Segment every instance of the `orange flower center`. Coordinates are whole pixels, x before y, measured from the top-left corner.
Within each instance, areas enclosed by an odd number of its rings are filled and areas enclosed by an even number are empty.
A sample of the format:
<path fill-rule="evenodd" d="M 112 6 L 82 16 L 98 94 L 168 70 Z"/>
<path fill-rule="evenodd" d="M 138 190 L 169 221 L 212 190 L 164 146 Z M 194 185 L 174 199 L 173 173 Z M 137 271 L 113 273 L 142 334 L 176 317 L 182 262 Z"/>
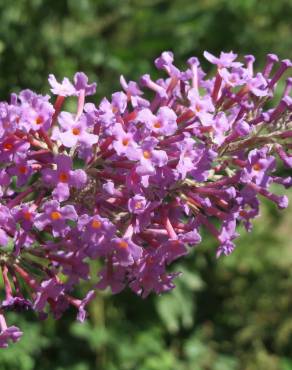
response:
<path fill-rule="evenodd" d="M 32 217 L 32 214 L 28 211 L 24 211 L 23 214 L 23 218 L 28 221 L 30 221 Z"/>
<path fill-rule="evenodd" d="M 260 164 L 259 163 L 255 163 L 257 164 L 254 164 L 252 168 L 256 171 L 260 171 L 262 168 Z"/>
<path fill-rule="evenodd" d="M 43 117 L 41 116 L 37 116 L 36 120 L 35 121 L 36 124 L 39 125 L 43 123 L 44 121 Z"/>
<path fill-rule="evenodd" d="M 56 211 L 51 212 L 51 216 L 50 214 L 52 220 L 55 221 L 59 220 L 62 217 L 60 212 Z"/>
<path fill-rule="evenodd" d="M 13 144 L 8 142 L 3 145 L 5 150 L 11 150 L 13 148 Z"/>
<path fill-rule="evenodd" d="M 150 159 L 151 157 L 151 152 L 147 151 L 146 149 L 144 152 L 143 150 L 143 155 L 145 159 Z"/>
<path fill-rule="evenodd" d="M 99 229 L 101 227 L 102 223 L 98 220 L 94 219 L 91 224 L 92 227 L 96 229 Z"/>
<path fill-rule="evenodd" d="M 78 135 L 80 134 L 80 129 L 78 128 L 73 128 L 72 131 L 73 134 L 77 136 Z"/>
<path fill-rule="evenodd" d="M 63 172 L 62 171 L 59 175 L 59 180 L 64 183 L 68 182 L 69 177 L 67 173 Z"/>
<path fill-rule="evenodd" d="M 162 126 L 161 122 L 158 121 L 154 123 L 154 127 L 159 129 L 159 128 L 163 127 Z"/>
<path fill-rule="evenodd" d="M 195 107 L 196 111 L 199 112 L 200 112 L 202 108 L 200 104 L 196 104 Z"/>
<path fill-rule="evenodd" d="M 119 247 L 122 248 L 127 248 L 128 247 L 128 243 L 126 241 L 122 240 L 118 242 Z"/>
<path fill-rule="evenodd" d="M 241 210 L 239 213 L 239 214 L 241 217 L 245 217 L 247 214 L 248 213 L 244 210 Z"/>
<path fill-rule="evenodd" d="M 23 175 L 27 173 L 27 167 L 25 166 L 19 166 L 18 169 L 20 174 L 24 174 Z"/>
<path fill-rule="evenodd" d="M 129 139 L 128 138 L 124 138 L 122 141 L 122 143 L 125 147 L 126 146 L 129 144 Z"/>

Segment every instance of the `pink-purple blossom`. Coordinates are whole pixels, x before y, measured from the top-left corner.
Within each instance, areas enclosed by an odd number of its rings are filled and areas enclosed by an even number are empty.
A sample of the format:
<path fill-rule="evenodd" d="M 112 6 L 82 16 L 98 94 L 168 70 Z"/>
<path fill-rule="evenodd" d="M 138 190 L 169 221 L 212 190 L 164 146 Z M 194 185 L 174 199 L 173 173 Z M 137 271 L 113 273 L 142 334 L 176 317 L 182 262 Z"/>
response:
<path fill-rule="evenodd" d="M 247 54 L 241 62 L 233 52 L 222 52 L 219 57 L 205 51 L 204 56 L 216 70 L 214 74 L 207 75 L 196 57 L 189 58 L 186 69 L 176 67 L 173 52 L 164 52 L 155 61 L 155 65 L 165 76 L 156 80 L 146 73 L 136 82 L 120 78 L 122 89 L 103 99 L 97 104 L 86 102 L 86 97 L 95 94 L 96 87 L 83 72 L 77 72 L 72 80 L 65 78 L 59 83 L 53 74 L 49 76 L 49 83 L 53 97 L 25 90 L 11 96 L 10 102 L 0 102 L 0 264 L 4 288 L 3 299 L 0 303 L 0 347 L 4 348 L 20 339 L 22 333 L 18 327 L 7 325 L 4 315 L 9 310 L 21 311 L 34 310 L 44 319 L 50 312 L 58 320 L 69 306 L 76 308 L 78 321 L 84 321 L 87 315 L 85 307 L 94 298 L 96 290 L 109 288 L 114 295 L 127 287 L 145 299 L 151 293 L 161 294 L 174 288 L 179 272 L 169 272 L 169 265 L 187 254 L 201 243 L 203 228 L 217 241 L 217 257 L 232 253 L 236 247 L 240 223 L 251 232 L 253 219 L 260 216 L 260 202 L 263 197 L 273 202 L 280 210 L 288 206 L 288 196 L 275 194 L 271 185 L 277 184 L 287 189 L 292 186 L 292 179 L 281 171 L 281 167 L 292 168 L 292 97 L 291 61 L 285 59 L 281 61 L 273 54 L 268 54 L 263 71 L 256 71 L 255 58 Z M 98 281 L 83 299 L 74 297 L 74 288 L 84 280 L 90 285 L 92 274 L 89 263 L 98 260 Z M 76 110 L 68 113 L 63 104 L 67 97 L 76 100 Z"/>

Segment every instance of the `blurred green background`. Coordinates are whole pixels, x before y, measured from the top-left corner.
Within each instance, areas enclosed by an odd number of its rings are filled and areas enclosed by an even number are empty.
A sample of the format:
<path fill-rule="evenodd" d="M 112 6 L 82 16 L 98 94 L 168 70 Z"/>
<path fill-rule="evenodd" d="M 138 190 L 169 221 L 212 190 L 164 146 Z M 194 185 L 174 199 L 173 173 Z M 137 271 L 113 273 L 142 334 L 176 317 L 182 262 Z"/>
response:
<path fill-rule="evenodd" d="M 261 218 L 256 221 L 254 231 L 250 234 L 243 233 L 231 257 L 215 260 L 215 242 L 205 234 L 204 241 L 186 258 L 173 267 L 183 272 L 183 276 L 177 280 L 177 289 L 160 297 L 150 296 L 145 301 L 128 291 L 116 296 L 102 292 L 89 308 L 90 318 L 84 325 L 74 322 L 75 312 L 70 311 L 59 321 L 48 320 L 39 324 L 34 316 L 21 317 L 11 313 L 8 321 L 19 325 L 24 331 L 23 340 L 0 353 L 0 370 L 7 370 L 182 370 L 292 370 L 292 259 L 291 222 L 292 208 L 280 213 L 271 204 L 263 203 Z M 109 95 L 118 88 L 119 75 L 123 74 L 129 79 L 136 79 L 142 72 L 157 75 L 153 68 L 153 60 L 164 50 L 174 50 L 178 66 L 182 66 L 187 57 L 194 55 L 201 56 L 204 49 L 217 54 L 222 50 L 256 55 L 259 67 L 263 65 L 266 52 L 275 52 L 282 58 L 292 58 L 292 0 L 28 0 L 0 0 L 0 100 L 8 98 L 10 92 L 26 88 L 48 92 L 47 74 L 54 73 L 58 78 L 71 77 L 78 69 L 83 71 L 99 84 L 96 101 L 104 95 Z"/>

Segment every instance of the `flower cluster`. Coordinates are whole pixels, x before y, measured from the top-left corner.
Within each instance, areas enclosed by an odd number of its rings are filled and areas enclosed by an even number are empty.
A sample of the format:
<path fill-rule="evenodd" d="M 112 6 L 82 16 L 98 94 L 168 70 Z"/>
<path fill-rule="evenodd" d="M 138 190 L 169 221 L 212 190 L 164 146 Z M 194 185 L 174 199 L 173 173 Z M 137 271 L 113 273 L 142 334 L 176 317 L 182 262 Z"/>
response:
<path fill-rule="evenodd" d="M 286 72 L 292 64 L 289 60 L 278 61 L 277 55 L 269 54 L 263 72 L 253 72 L 255 57 L 247 54 L 242 64 L 234 53 L 221 53 L 218 58 L 205 51 L 204 56 L 216 69 L 215 76 L 208 77 L 195 57 L 189 58 L 187 69 L 182 71 L 175 66 L 172 52 L 163 52 L 154 65 L 165 73 L 165 77 L 155 81 L 147 74 L 142 76 L 139 82 L 128 81 L 121 75 L 122 91 L 113 93 L 111 99 L 103 98 L 98 106 L 85 100 L 96 92 L 96 83 L 89 84 L 87 76 L 83 72 L 76 73 L 72 82 L 66 78 L 60 83 L 50 74 L 49 81 L 54 98 L 26 90 L 11 95 L 10 102 L 0 102 L 0 261 L 4 290 L 0 308 L 0 347 L 7 347 L 10 341 L 18 341 L 22 333 L 16 326 L 7 326 L 4 314 L 10 310 L 35 310 L 42 319 L 50 312 L 58 319 L 70 305 L 77 309 L 77 318 L 82 322 L 86 316 L 85 306 L 94 296 L 96 290 L 110 287 L 114 294 L 128 287 L 143 298 L 152 292 L 161 293 L 174 288 L 174 279 L 179 273 L 169 273 L 166 267 L 201 242 L 201 227 L 206 228 L 218 241 L 217 256 L 233 252 L 238 225 L 242 223 L 249 232 L 252 227 L 251 220 L 259 215 L 259 197 L 268 198 L 281 209 L 288 206 L 287 197 L 271 193 L 270 184 L 277 183 L 287 188 L 292 185 L 292 177 L 285 177 L 276 172 L 278 167 L 292 168 L 292 119 L 292 99 L 289 95 L 292 88 L 292 78 L 288 77 L 282 91 L 275 93 L 279 81 L 285 79 Z M 99 260 L 98 281 L 83 299 L 74 298 L 73 290 L 81 281 L 91 279 L 89 264 L 93 260 Z M 65 111 L 65 98 L 76 99 L 76 112 Z"/>

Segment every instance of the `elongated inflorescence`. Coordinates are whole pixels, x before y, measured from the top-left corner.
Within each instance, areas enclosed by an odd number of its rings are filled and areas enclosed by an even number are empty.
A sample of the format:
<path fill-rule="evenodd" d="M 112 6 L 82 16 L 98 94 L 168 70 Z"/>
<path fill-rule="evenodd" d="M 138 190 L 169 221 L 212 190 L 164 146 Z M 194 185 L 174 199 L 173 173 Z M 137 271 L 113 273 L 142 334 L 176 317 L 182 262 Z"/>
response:
<path fill-rule="evenodd" d="M 110 287 L 115 294 L 128 287 L 144 298 L 151 292 L 161 293 L 174 288 L 173 280 L 179 273 L 167 272 L 167 266 L 201 242 L 200 229 L 205 228 L 218 242 L 217 256 L 233 252 L 238 225 L 242 223 L 249 232 L 252 227 L 251 220 L 259 215 L 259 199 L 264 196 L 282 209 L 288 206 L 288 197 L 272 193 L 269 185 L 276 183 L 288 188 L 292 185 L 292 179 L 281 175 L 280 167 L 292 168 L 292 99 L 289 94 L 292 88 L 292 79 L 286 71 L 292 66 L 289 60 L 278 61 L 278 57 L 269 53 L 263 72 L 254 72 L 254 56 L 247 55 L 243 63 L 238 61 L 236 54 L 222 52 L 219 59 L 205 51 L 204 57 L 217 68 L 215 75 L 208 77 L 195 57 L 189 59 L 187 70 L 181 71 L 173 63 L 172 52 L 165 52 L 155 60 L 155 66 L 167 76 L 156 81 L 146 74 L 138 82 L 128 81 L 121 75 L 122 91 L 113 93 L 110 99 L 104 98 L 98 105 L 86 102 L 86 97 L 95 94 L 96 83 L 89 84 L 86 75 L 81 72 L 76 73 L 73 82 L 66 78 L 60 83 L 50 74 L 49 81 L 54 98 L 25 90 L 11 96 L 10 102 L 0 102 L 0 262 L 4 286 L 0 311 L 0 347 L 7 347 L 10 340 L 18 341 L 22 334 L 19 328 L 7 325 L 4 315 L 9 310 L 35 310 L 42 319 L 50 312 L 58 319 L 69 306 L 75 306 L 80 322 L 86 318 L 85 306 L 94 296 L 95 290 Z M 92 260 L 99 260 L 98 282 L 83 300 L 75 298 L 71 291 L 82 281 L 91 279 L 89 265 Z M 75 98 L 77 103 L 75 112 L 66 111 L 64 103 L 67 97 Z M 278 92 L 279 80 L 286 81 Z"/>

